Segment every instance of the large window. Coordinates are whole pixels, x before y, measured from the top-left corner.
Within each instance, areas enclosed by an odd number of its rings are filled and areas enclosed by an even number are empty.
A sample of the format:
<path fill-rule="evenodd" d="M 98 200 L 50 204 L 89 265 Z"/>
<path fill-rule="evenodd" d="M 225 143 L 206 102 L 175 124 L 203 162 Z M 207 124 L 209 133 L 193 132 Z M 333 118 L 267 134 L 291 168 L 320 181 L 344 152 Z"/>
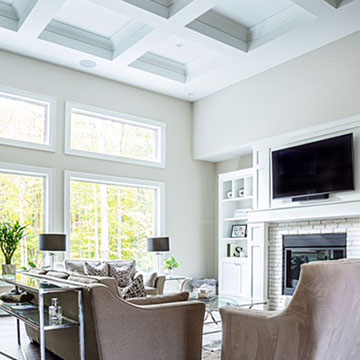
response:
<path fill-rule="evenodd" d="M 164 166 L 165 161 L 164 157 L 165 137 L 165 124 L 145 119 L 141 119 L 133 116 L 117 113 L 84 105 L 67 102 L 67 123 L 66 152 L 70 154 L 134 163 L 143 165 L 158 166 Z"/>
<path fill-rule="evenodd" d="M 55 112 L 55 100 L 47 97 L 15 90 L 0 87 L 0 143 L 46 150 L 54 150 L 54 128 L 52 124 Z"/>
<path fill-rule="evenodd" d="M 49 183 L 52 179 L 51 170 L 46 169 L 12 165 L 0 163 L 0 222 L 12 222 L 17 220 L 26 225 L 26 235 L 21 242 L 15 254 L 13 262 L 18 266 L 28 266 L 30 261 L 40 266 L 42 263 L 42 255 L 39 251 L 39 234 L 48 230 L 50 217 L 48 204 L 49 196 Z M 1 253 L 0 253 L 0 263 L 5 263 Z"/>
<path fill-rule="evenodd" d="M 147 237 L 152 236 L 159 233 L 161 224 L 161 207 L 163 184 L 144 181 L 67 172 L 66 176 L 67 220 L 68 233 L 70 233 L 70 258 L 75 259 L 118 259 L 129 260 L 134 259 L 142 270 L 148 271 L 154 267 L 154 257 L 147 252 Z"/>

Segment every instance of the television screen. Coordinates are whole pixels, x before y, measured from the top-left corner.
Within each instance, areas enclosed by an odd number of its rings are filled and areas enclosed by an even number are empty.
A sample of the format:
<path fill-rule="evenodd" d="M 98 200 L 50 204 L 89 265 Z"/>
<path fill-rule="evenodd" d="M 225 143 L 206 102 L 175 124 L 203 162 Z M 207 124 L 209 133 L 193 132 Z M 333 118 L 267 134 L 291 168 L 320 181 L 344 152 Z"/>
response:
<path fill-rule="evenodd" d="M 353 134 L 348 134 L 328 139 L 288 148 L 272 152 L 272 168 L 273 198 L 295 197 L 300 196 L 324 194 L 334 192 L 354 190 L 354 173 L 353 150 Z"/>

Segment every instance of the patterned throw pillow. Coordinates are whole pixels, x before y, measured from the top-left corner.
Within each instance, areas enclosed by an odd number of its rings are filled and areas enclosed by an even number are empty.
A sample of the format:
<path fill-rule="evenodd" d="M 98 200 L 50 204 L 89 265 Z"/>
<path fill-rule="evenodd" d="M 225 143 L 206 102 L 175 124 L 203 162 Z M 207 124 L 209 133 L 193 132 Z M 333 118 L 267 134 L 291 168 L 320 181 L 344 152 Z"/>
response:
<path fill-rule="evenodd" d="M 91 276 L 100 276 L 105 277 L 109 276 L 109 273 L 108 264 L 104 262 L 98 265 L 95 265 L 91 263 L 85 261 L 84 264 L 84 266 L 85 274 Z"/>
<path fill-rule="evenodd" d="M 112 264 L 108 264 L 109 268 L 109 276 L 115 278 L 115 279 L 117 283 L 120 288 L 123 288 L 129 285 L 131 281 L 132 266 L 124 266 L 118 267 Z"/>
<path fill-rule="evenodd" d="M 139 274 L 126 288 L 123 289 L 122 294 L 122 295 L 124 299 L 142 297 L 146 297 L 145 287 L 144 286 L 143 275 Z"/>

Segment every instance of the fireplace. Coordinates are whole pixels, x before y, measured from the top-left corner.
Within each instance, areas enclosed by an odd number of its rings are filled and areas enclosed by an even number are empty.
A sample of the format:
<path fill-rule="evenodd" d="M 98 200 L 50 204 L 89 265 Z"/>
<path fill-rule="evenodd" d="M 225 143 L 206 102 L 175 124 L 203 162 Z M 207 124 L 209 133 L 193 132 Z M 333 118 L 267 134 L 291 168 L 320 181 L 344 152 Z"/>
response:
<path fill-rule="evenodd" d="M 299 279 L 301 264 L 307 263 L 312 261 L 331 260 L 346 258 L 346 245 L 347 233 L 333 233 L 329 234 L 318 234 L 296 235 L 283 235 L 283 258 L 284 262 L 283 283 L 283 295 L 293 295 Z"/>

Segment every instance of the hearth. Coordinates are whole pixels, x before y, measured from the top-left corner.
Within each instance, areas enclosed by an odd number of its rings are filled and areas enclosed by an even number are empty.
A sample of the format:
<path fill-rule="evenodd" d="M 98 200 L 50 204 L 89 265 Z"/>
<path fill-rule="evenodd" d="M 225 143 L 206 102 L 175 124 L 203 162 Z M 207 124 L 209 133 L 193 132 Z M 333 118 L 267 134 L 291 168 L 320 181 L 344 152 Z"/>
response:
<path fill-rule="evenodd" d="M 283 295 L 293 295 L 299 279 L 301 264 L 307 263 L 312 261 L 331 260 L 346 258 L 346 249 L 347 233 L 333 233 L 329 234 L 317 234 L 295 235 L 283 235 L 283 259 L 284 263 L 283 282 Z"/>

